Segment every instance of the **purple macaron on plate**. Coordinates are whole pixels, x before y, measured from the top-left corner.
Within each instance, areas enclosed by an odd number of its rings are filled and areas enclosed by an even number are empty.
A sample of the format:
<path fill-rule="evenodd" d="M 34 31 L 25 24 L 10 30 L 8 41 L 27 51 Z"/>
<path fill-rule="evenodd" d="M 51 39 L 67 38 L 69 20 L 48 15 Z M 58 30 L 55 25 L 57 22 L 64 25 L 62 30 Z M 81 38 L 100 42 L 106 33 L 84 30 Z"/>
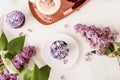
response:
<path fill-rule="evenodd" d="M 46 41 L 45 45 L 42 50 L 43 50 L 41 54 L 41 55 L 43 59 L 46 63 L 47 64 L 52 68 L 58 70 L 64 70 L 71 67 L 75 64 L 78 59 L 79 55 L 79 47 L 75 39 L 68 35 L 64 34 L 57 34 L 55 35 Z"/>

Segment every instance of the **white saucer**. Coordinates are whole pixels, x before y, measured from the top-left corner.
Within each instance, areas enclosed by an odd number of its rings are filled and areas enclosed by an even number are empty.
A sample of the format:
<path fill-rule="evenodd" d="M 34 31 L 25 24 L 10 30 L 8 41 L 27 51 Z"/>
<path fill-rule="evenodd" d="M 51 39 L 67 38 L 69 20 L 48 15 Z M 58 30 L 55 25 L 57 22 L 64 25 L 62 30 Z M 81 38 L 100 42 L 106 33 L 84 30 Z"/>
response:
<path fill-rule="evenodd" d="M 64 70 L 74 65 L 77 60 L 79 56 L 79 49 L 78 45 L 74 39 L 68 35 L 62 34 L 58 34 L 54 36 L 50 39 L 48 39 L 44 47 L 43 48 L 43 53 L 42 51 L 41 55 L 43 59 L 46 63 L 47 64 L 53 69 L 60 70 Z M 68 45 L 69 49 L 69 51 L 68 55 L 64 60 L 68 60 L 66 64 L 65 64 L 63 60 L 60 60 L 53 58 L 53 56 L 51 56 L 50 49 L 51 44 L 55 41 L 57 40 L 61 40 L 65 41 Z"/>

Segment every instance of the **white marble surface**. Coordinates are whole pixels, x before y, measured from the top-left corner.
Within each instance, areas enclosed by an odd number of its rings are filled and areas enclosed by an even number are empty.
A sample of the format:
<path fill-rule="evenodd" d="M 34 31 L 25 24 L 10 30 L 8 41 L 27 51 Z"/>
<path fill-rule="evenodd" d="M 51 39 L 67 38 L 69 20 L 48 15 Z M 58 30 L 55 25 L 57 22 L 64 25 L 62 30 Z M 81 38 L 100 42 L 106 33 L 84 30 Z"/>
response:
<path fill-rule="evenodd" d="M 93 54 L 92 59 L 90 62 L 86 62 L 85 59 L 85 53 L 91 50 L 91 49 L 84 39 L 78 34 L 76 34 L 73 28 L 73 26 L 77 23 L 84 23 L 90 25 L 90 24 L 94 24 L 101 27 L 108 26 L 117 30 L 120 31 L 119 26 L 120 28 L 120 0 L 90 0 L 90 2 L 78 11 L 67 17 L 53 24 L 47 26 L 40 23 L 33 17 L 29 9 L 28 2 L 27 0 L 0 0 L 0 26 L 6 34 L 9 39 L 11 39 L 14 37 L 18 36 L 20 32 L 24 32 L 22 33 L 26 34 L 26 44 L 32 44 L 36 45 L 39 49 L 38 53 L 37 54 L 33 59 L 36 64 L 40 67 L 46 64 L 44 62 L 42 59 L 40 54 L 43 52 L 42 49 L 43 48 L 46 41 L 47 40 L 52 36 L 55 34 L 59 33 L 63 33 L 68 34 L 74 37 L 77 41 L 79 45 L 80 49 L 80 55 L 78 60 L 75 65 L 68 69 L 64 71 L 57 71 L 52 69 L 49 80 L 120 80 L 120 66 L 119 66 L 116 58 L 111 58 L 104 56 L 100 56 L 94 55 Z M 4 20 L 4 24 L 2 21 L 6 14 L 13 10 L 18 10 L 22 11 L 25 15 L 26 19 L 24 26 L 18 29 L 14 29 L 8 28 Z M 65 76 L 65 79 L 61 79 L 62 74 L 63 75 Z M 65 24 L 69 26 L 68 27 L 64 27 Z M 32 29 L 32 32 L 31 32 L 27 29 Z"/>

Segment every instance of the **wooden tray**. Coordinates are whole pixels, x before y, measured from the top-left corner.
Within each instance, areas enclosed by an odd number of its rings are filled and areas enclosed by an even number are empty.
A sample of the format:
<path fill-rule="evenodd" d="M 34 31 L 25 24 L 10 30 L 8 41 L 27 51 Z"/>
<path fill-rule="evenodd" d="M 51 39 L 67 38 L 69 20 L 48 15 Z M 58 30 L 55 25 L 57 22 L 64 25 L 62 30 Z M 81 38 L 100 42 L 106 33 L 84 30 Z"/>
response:
<path fill-rule="evenodd" d="M 28 0 L 29 6 L 29 7 L 33 15 L 39 22 L 43 24 L 48 25 L 60 20 L 65 17 L 79 9 L 86 4 L 89 0 L 79 0 L 82 2 L 79 3 L 75 6 L 74 7 L 75 3 L 69 2 L 66 0 L 61 0 L 61 7 L 60 8 L 55 14 L 51 15 L 45 15 L 39 12 L 38 9 L 37 9 L 35 4 L 29 1 Z"/>

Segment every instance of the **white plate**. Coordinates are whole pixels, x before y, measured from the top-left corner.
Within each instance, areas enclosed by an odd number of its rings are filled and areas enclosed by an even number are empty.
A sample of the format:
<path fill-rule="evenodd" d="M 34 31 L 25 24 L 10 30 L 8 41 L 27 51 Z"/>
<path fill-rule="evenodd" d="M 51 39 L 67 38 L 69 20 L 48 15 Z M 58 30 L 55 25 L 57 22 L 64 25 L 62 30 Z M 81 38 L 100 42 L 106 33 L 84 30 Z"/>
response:
<path fill-rule="evenodd" d="M 50 39 L 48 39 L 44 47 L 43 48 L 43 52 L 41 54 L 43 59 L 46 63 L 47 64 L 52 68 L 58 70 L 64 70 L 74 65 L 77 60 L 79 56 L 79 49 L 78 45 L 74 39 L 68 35 L 62 34 L 58 34 L 54 36 Z M 63 60 L 59 60 L 52 57 L 54 56 L 51 56 L 50 49 L 51 44 L 55 41 L 57 40 L 62 40 L 66 42 L 68 44 L 69 48 L 69 53 L 67 57 L 66 56 L 65 60 L 68 60 L 66 64 L 65 64 Z"/>

